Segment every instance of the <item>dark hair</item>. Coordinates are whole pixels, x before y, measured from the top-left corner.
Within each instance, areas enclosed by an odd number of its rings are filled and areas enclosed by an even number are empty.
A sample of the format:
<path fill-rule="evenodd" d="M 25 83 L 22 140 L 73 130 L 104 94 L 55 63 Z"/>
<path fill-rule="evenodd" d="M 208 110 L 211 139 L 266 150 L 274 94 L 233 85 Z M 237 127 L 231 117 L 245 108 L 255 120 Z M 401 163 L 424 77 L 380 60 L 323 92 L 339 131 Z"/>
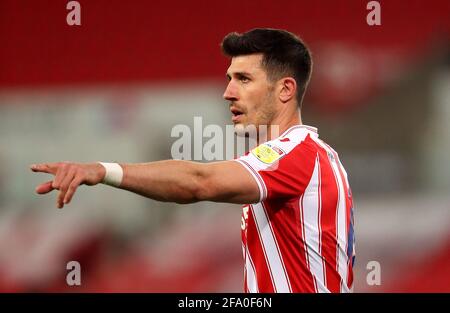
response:
<path fill-rule="evenodd" d="M 270 80 L 274 81 L 287 76 L 293 77 L 296 81 L 298 88 L 296 97 L 300 109 L 306 88 L 310 79 L 312 68 L 312 60 L 310 52 L 308 48 L 299 37 L 287 31 L 283 30 L 267 28 L 256 28 L 242 34 L 232 32 L 225 36 L 221 44 L 222 51 L 226 56 L 233 57 L 258 53 L 263 53 L 262 65 L 265 69 Z"/>

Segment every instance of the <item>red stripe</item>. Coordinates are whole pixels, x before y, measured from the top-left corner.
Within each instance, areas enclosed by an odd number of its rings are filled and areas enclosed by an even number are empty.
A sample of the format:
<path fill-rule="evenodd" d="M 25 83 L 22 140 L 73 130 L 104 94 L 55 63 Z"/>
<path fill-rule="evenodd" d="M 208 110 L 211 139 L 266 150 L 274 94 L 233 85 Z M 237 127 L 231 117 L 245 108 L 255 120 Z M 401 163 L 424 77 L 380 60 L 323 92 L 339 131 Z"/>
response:
<path fill-rule="evenodd" d="M 276 245 L 277 251 L 283 267 L 283 270 L 291 292 L 292 292 L 292 290 L 290 286 L 289 277 L 286 271 L 286 265 L 283 258 L 283 254 L 281 253 L 280 248 L 277 237 L 275 233 L 273 223 L 276 223 L 276 221 L 272 221 L 271 217 L 269 216 L 267 208 L 265 204 L 264 203 L 266 202 L 261 202 L 261 206 L 263 207 L 266 217 L 269 222 L 269 226 Z M 281 237 L 282 238 L 278 237 L 279 238 L 280 238 L 282 242 L 285 241 L 285 238 Z"/>
<path fill-rule="evenodd" d="M 268 217 L 271 222 L 273 232 L 279 247 L 291 286 L 293 292 L 315 292 L 314 278 L 307 265 L 306 251 L 302 225 L 300 216 L 301 212 L 298 195 L 290 200 L 285 198 L 273 199 L 267 199 L 264 203 Z M 298 145 L 285 157 L 277 170 L 278 176 L 273 178 L 273 172 L 262 172 L 261 176 L 270 183 L 273 189 L 277 188 L 279 183 L 280 188 L 288 188 L 291 190 L 297 190 L 298 194 L 303 193 L 309 181 L 314 169 L 315 159 L 315 152 L 305 147 L 310 145 L 312 141 L 308 135 L 307 138 Z M 289 178 L 294 168 L 299 168 L 304 175 Z M 283 185 L 279 181 L 281 176 L 283 179 Z M 292 185 L 286 186 L 288 180 Z M 311 157 L 307 154 L 314 153 Z"/>
<path fill-rule="evenodd" d="M 252 206 L 250 206 L 249 214 L 248 219 L 248 227 L 247 236 L 253 235 L 254 236 L 258 236 L 258 238 L 248 238 L 247 241 L 249 253 L 253 262 L 255 266 L 255 274 L 257 279 L 258 287 L 259 292 L 267 292 L 271 293 L 275 291 L 271 275 L 266 256 L 266 253 L 261 243 L 261 236 L 259 235 L 259 231 L 255 223 L 255 219 Z"/>
<path fill-rule="evenodd" d="M 246 265 L 244 262 L 244 291 L 245 293 L 249 293 L 249 290 L 247 286 L 247 276 Z"/>
<path fill-rule="evenodd" d="M 308 261 L 306 255 L 307 249 L 305 249 L 304 228 L 301 222 L 301 211 L 298 195 L 303 193 L 310 179 L 313 172 L 316 158 L 316 153 L 315 149 L 310 149 L 311 145 L 316 146 L 308 134 L 305 140 L 294 148 L 283 160 L 276 172 L 261 172 L 261 175 L 271 188 L 268 192 L 277 195 L 284 195 L 284 197 L 271 199 L 264 201 L 274 234 L 279 246 L 288 276 L 291 283 L 292 292 L 316 292 L 314 278 L 307 265 Z M 285 196 L 290 194 L 296 195 L 289 200 Z"/>
<path fill-rule="evenodd" d="M 282 210 L 276 212 L 276 213 L 271 210 L 274 219 L 279 219 L 284 225 L 279 228 L 274 226 L 278 239 L 281 235 L 286 237 L 290 236 L 293 240 L 284 240 L 280 242 L 284 256 L 285 263 L 291 283 L 291 287 L 293 292 L 311 293 L 316 291 L 314 279 L 308 267 L 307 252 L 305 246 L 303 220 L 301 217 L 302 211 L 300 207 L 300 199 L 297 198 L 286 204 L 290 206 Z M 289 242 L 292 246 L 288 246 Z"/>
<path fill-rule="evenodd" d="M 337 230 L 336 225 L 337 213 L 336 209 L 338 205 L 338 187 L 328 156 L 327 151 L 317 144 L 321 170 L 321 191 L 322 197 L 321 220 L 322 240 L 322 255 L 324 259 L 325 266 L 325 270 L 324 274 L 327 288 L 332 292 L 340 292 L 340 277 L 337 268 L 336 252 L 337 248 Z"/>
<path fill-rule="evenodd" d="M 348 263 L 348 275 L 347 284 L 348 288 L 352 288 L 353 282 L 353 267 L 351 263 L 351 259 Z"/>
<path fill-rule="evenodd" d="M 253 261 L 249 255 L 249 261 L 251 269 L 252 267 L 253 273 L 256 273 L 256 269 L 254 264 Z M 256 285 L 257 292 L 259 292 L 257 284 L 257 278 L 255 275 Z"/>

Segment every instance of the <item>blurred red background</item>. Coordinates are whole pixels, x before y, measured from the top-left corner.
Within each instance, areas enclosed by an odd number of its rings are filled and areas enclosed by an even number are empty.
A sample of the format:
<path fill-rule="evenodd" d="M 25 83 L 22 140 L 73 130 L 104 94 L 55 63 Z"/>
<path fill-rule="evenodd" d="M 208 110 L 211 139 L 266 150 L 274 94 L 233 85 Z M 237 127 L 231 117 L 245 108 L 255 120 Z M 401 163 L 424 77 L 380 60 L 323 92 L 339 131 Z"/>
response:
<path fill-rule="evenodd" d="M 301 36 L 313 51 L 315 70 L 306 102 L 314 104 L 310 116 L 325 116 L 346 123 L 378 103 L 374 100 L 384 96 L 413 72 L 431 60 L 440 63 L 448 48 L 450 31 L 450 2 L 446 0 L 380 1 L 382 26 L 370 26 L 366 24 L 367 1 L 234 1 L 155 1 L 81 0 L 81 26 L 69 26 L 66 22 L 66 1 L 42 1 L 4 0 L 0 2 L 0 92 L 5 96 L 0 103 L 8 107 L 11 95 L 32 95 L 44 91 L 51 95 L 67 88 L 95 91 L 103 88 L 146 86 L 167 90 L 206 85 L 225 86 L 224 74 L 229 62 L 220 52 L 220 41 L 230 31 L 243 32 L 255 27 L 284 28 Z M 26 214 L 8 219 L 8 209 L 23 198 L 5 196 L 0 217 L 4 222 L 0 232 L 0 291 L 127 291 L 173 292 L 182 291 L 239 291 L 241 263 L 239 236 L 239 209 L 223 206 L 222 210 L 235 210 L 233 215 L 214 210 L 213 219 L 200 222 L 191 217 L 186 224 L 170 220 L 161 222 L 154 232 L 134 234 L 129 237 L 119 235 L 108 223 L 91 225 L 85 221 L 67 219 L 64 229 L 65 239 L 49 240 L 63 231 Z M 390 260 L 390 279 L 379 287 L 373 288 L 364 284 L 367 259 L 363 256 L 360 263 L 359 291 L 450 291 L 450 243 L 447 232 L 432 251 L 412 262 L 407 254 Z M 83 266 L 83 285 L 74 290 L 65 284 L 65 267 L 52 266 L 64 260 L 78 260 Z M 30 274 L 36 279 L 27 279 L 23 268 L 16 260 L 27 258 L 31 246 L 43 255 L 36 264 L 45 264 L 42 275 Z M 120 106 L 134 103 L 133 96 L 125 91 L 111 101 Z M 410 263 L 408 273 L 394 270 Z M 37 273 L 40 269 L 28 264 L 28 271 Z M 370 249 L 371 237 L 367 235 L 366 245 L 363 249 Z M 216 236 L 213 247 L 205 238 Z M 23 207 L 36 206 L 29 198 Z M 11 269 L 24 275 L 8 275 Z M 17 101 L 27 108 L 32 102 Z M 40 239 L 49 244 L 39 249 Z M 5 142 L 16 140 L 3 134 Z M 7 147 L 3 146 L 4 158 L 8 158 Z M 77 223 L 82 223 L 86 229 L 80 230 Z M 384 217 L 380 214 L 378 222 L 383 223 Z M 126 109 L 132 115 L 133 105 Z M 439 202 L 448 209 L 448 202 Z"/>

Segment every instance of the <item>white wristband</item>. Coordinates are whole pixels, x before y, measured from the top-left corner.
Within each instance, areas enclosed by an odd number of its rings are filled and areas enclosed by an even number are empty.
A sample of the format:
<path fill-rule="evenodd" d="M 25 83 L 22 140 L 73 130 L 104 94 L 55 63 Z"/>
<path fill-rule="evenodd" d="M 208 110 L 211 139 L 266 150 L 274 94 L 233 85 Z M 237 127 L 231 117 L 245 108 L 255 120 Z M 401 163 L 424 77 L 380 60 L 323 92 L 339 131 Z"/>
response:
<path fill-rule="evenodd" d="M 111 186 L 118 187 L 119 187 L 122 181 L 123 175 L 123 170 L 121 166 L 117 163 L 111 163 L 97 162 L 99 163 L 105 168 L 106 172 L 105 176 L 102 182 L 103 183 Z"/>

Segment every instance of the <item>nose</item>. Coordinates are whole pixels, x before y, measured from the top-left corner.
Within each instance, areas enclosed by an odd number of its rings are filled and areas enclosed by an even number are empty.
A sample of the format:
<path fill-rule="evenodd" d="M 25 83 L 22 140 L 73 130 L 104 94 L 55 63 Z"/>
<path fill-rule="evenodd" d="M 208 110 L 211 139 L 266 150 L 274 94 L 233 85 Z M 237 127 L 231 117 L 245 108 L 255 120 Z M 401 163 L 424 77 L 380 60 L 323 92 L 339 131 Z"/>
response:
<path fill-rule="evenodd" d="M 238 99 L 238 92 L 236 87 L 233 81 L 231 79 L 228 84 L 223 95 L 223 97 L 225 100 L 232 101 L 237 101 Z"/>

